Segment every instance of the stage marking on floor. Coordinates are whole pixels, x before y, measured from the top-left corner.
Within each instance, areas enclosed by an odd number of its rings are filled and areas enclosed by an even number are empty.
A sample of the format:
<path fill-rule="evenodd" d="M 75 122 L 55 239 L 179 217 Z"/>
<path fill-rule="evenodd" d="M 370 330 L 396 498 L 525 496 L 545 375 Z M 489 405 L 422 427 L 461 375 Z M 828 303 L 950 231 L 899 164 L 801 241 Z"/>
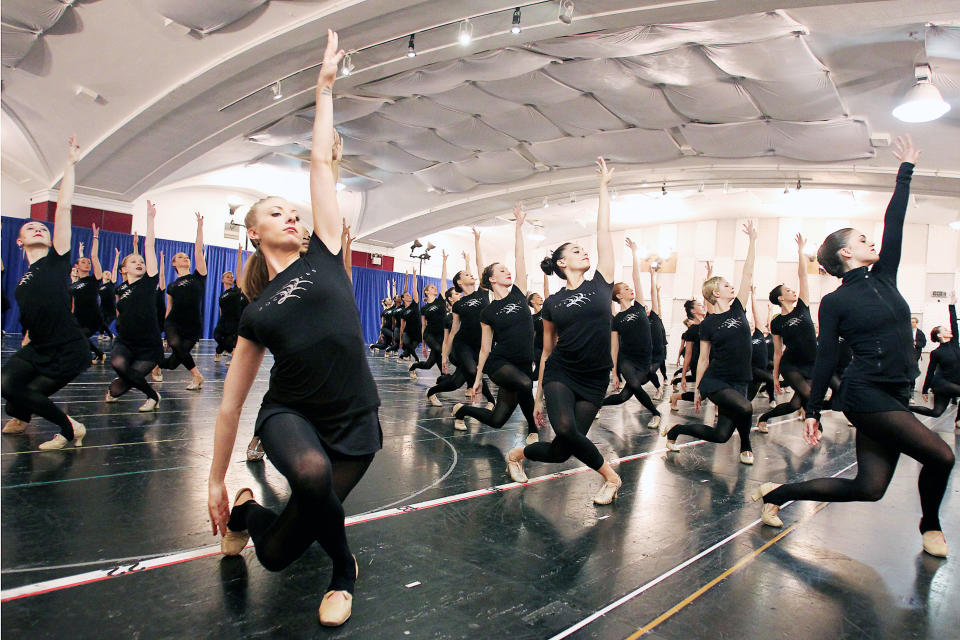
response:
<path fill-rule="evenodd" d="M 569 636 L 607 614 L 611 611 L 630 601 L 704 557 L 734 540 L 761 523 L 761 519 L 757 519 L 706 549 L 679 564 L 634 590 L 595 612 L 577 623 L 553 636 L 548 640 L 560 640 Z M 838 477 L 858 464 L 854 462 L 828 477 Z M 790 506 L 793 500 L 782 505 L 781 510 Z"/>
<path fill-rule="evenodd" d="M 117 566 L 107 570 L 98 570 L 0 591 L 0 602 L 5 602 L 78 586 L 152 569 L 178 564 L 219 554 L 219 546 L 197 548 L 174 554 Z M 378 510 L 368 513 L 350 516 L 345 519 L 345 526 L 351 526 L 429 509 L 536 484 L 581 474 L 592 470 L 588 467 L 582 466 L 532 478 L 526 483 L 513 482 L 402 506 Z M 609 461 L 613 464 L 629 462 L 667 453 L 666 447 L 627 456 Z M 757 521 L 672 570 L 675 573 L 755 525 Z M 706 444 L 702 439 L 678 445 L 681 449 Z M 768 423 L 768 427 L 793 420 L 786 420 Z M 842 474 L 850 466 L 834 475 Z M 659 580 L 670 576 L 664 574 Z M 153 471 L 163 471 L 169 469 L 158 469 Z M 3 488 L 13 488 L 19 485 Z"/>

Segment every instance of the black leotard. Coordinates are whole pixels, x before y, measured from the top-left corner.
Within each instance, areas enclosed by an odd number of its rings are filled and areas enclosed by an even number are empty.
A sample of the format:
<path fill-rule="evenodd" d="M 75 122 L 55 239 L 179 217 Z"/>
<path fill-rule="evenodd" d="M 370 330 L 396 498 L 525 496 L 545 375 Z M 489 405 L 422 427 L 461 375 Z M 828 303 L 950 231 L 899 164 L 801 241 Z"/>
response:
<path fill-rule="evenodd" d="M 667 341 L 665 327 L 659 315 L 655 312 L 651 311 L 648 315 L 650 325 L 651 337 L 651 363 L 658 363 L 666 360 L 667 350 Z"/>
<path fill-rule="evenodd" d="M 618 313 L 612 320 L 612 330 L 618 332 L 619 342 L 619 359 L 628 360 L 640 369 L 648 369 L 651 362 L 652 356 L 651 327 L 645 306 L 635 301 L 632 306 Z"/>
<path fill-rule="evenodd" d="M 489 292 L 484 289 L 479 289 L 471 294 L 462 296 L 453 306 L 453 312 L 459 317 L 460 325 L 457 333 L 454 337 L 454 342 L 458 344 L 464 344 L 470 347 L 475 353 L 479 353 L 481 342 L 480 316 L 483 310 L 489 303 Z"/>
<path fill-rule="evenodd" d="M 481 312 L 481 322 L 491 327 L 493 334 L 493 345 L 485 367 L 487 373 L 493 373 L 506 363 L 512 364 L 525 373 L 530 373 L 533 356 L 533 321 L 523 293 L 515 284 L 505 298 L 491 301 Z"/>
<path fill-rule="evenodd" d="M 708 368 L 703 373 L 699 387 L 702 396 L 725 387 L 743 388 L 752 380 L 752 359 L 751 336 L 747 319 L 741 301 L 737 298 L 732 301 L 730 309 L 723 313 L 709 314 L 700 325 L 700 340 L 711 342 Z"/>
<path fill-rule="evenodd" d="M 932 388 L 938 386 L 939 379 L 955 384 L 960 384 L 960 346 L 958 346 L 958 327 L 957 314 L 955 305 L 949 305 L 949 312 L 952 337 L 950 341 L 942 343 L 930 353 L 928 369 L 921 392 L 925 394 Z"/>
<path fill-rule="evenodd" d="M 135 355 L 137 360 L 151 360 L 158 363 L 162 358 L 163 352 L 161 335 L 156 310 L 158 275 L 150 276 L 145 275 L 133 283 L 125 282 L 116 288 L 118 313 L 117 330 L 118 341 L 126 344 Z"/>
<path fill-rule="evenodd" d="M 172 303 L 171 308 L 166 318 L 166 323 L 175 326 L 183 338 L 197 340 L 201 337 L 203 326 L 203 312 L 202 307 L 206 277 L 196 271 L 178 278 L 167 286 L 166 294 L 170 296 Z"/>
<path fill-rule="evenodd" d="M 99 291 L 99 281 L 91 274 L 77 280 L 70 285 L 69 289 L 73 304 L 73 312 L 80 326 L 92 334 L 99 330 L 103 322 L 98 295 Z"/>
<path fill-rule="evenodd" d="M 232 334 L 236 333 L 238 328 L 243 309 L 247 306 L 247 301 L 239 287 L 233 286 L 222 293 L 219 298 L 218 302 L 220 313 L 217 324 L 216 329 L 226 334 Z"/>
<path fill-rule="evenodd" d="M 421 316 L 426 320 L 426 332 L 441 341 L 443 340 L 445 305 L 439 297 L 430 303 L 426 303 L 421 307 L 420 312 Z"/>
<path fill-rule="evenodd" d="M 770 330 L 772 334 L 781 336 L 784 350 L 780 363 L 780 374 L 793 370 L 800 371 L 805 378 L 810 378 L 816 357 L 817 341 L 816 331 L 811 316 L 809 308 L 803 301 L 798 299 L 795 307 L 789 314 L 779 315 L 772 320 Z"/>
<path fill-rule="evenodd" d="M 106 324 L 108 324 L 115 319 L 117 314 L 116 309 L 116 292 L 114 283 L 111 281 L 101 283 L 98 290 L 100 302 L 101 313 Z"/>

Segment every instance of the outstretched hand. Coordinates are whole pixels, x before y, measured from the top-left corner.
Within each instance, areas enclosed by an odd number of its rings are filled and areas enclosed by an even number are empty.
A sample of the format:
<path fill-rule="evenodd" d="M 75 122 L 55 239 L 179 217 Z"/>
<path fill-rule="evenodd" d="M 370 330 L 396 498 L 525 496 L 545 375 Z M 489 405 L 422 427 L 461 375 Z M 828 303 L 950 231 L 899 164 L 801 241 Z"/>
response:
<path fill-rule="evenodd" d="M 80 157 L 80 149 L 77 143 L 76 135 L 72 135 L 68 141 L 68 160 L 71 165 L 75 164 L 79 161 Z"/>
<path fill-rule="evenodd" d="M 445 263 L 449 256 L 445 250 L 441 250 L 442 259 Z"/>
<path fill-rule="evenodd" d="M 151 201 L 147 199 L 147 214 L 148 218 L 155 218 L 157 212 L 155 204 Z"/>
<path fill-rule="evenodd" d="M 816 418 L 807 418 L 804 423 L 804 427 L 803 438 L 806 443 L 812 446 L 816 446 L 820 443 L 822 435 L 819 422 Z"/>
<path fill-rule="evenodd" d="M 81 241 L 78 245 L 78 252 L 82 257 L 85 244 Z"/>
<path fill-rule="evenodd" d="M 604 159 L 601 155 L 596 161 L 597 167 L 597 172 L 599 173 L 600 177 L 601 186 L 605 186 L 609 184 L 613 177 L 614 169 L 608 167 Z"/>
<path fill-rule="evenodd" d="M 753 222 L 753 220 L 748 220 L 743 226 L 743 232 L 752 240 L 756 240 L 758 233 L 756 227 Z"/>
<path fill-rule="evenodd" d="M 94 222 L 92 225 L 92 230 L 93 238 L 97 240 L 99 230 L 96 224 Z"/>
<path fill-rule="evenodd" d="M 626 237 L 625 240 L 626 246 L 632 250 L 630 251 L 636 252 L 638 249 L 638 245 L 628 237 Z"/>
<path fill-rule="evenodd" d="M 895 157 L 901 162 L 906 162 L 916 164 L 922 152 L 915 148 L 911 136 L 908 134 L 896 138 L 892 152 Z"/>
<path fill-rule="evenodd" d="M 340 62 L 345 55 L 345 51 L 339 48 L 339 37 L 336 31 L 328 29 L 327 34 L 328 38 L 320 70 L 318 76 L 318 87 L 322 89 L 327 88 L 332 88 L 335 81 Z"/>
<path fill-rule="evenodd" d="M 479 239 L 480 235 L 480 231 L 475 227 L 471 227 L 471 230 L 475 239 Z"/>
<path fill-rule="evenodd" d="M 200 212 L 195 212 L 196 220 L 199 227 L 203 226 L 204 217 L 202 216 Z"/>
<path fill-rule="evenodd" d="M 517 226 L 522 226 L 525 220 L 526 214 L 523 210 L 521 202 L 517 202 L 514 206 L 513 212 L 515 216 Z"/>
<path fill-rule="evenodd" d="M 806 245 L 806 240 L 801 233 L 797 233 L 795 238 L 798 246 L 798 251 L 802 254 Z"/>

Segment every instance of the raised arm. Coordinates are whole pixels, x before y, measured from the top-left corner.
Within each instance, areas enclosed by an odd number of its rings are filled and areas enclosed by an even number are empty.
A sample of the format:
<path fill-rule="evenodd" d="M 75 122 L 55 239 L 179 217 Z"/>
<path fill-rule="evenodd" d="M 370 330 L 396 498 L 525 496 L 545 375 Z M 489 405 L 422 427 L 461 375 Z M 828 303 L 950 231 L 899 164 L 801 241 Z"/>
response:
<path fill-rule="evenodd" d="M 750 290 L 750 294 L 751 308 L 754 321 L 754 325 L 756 329 L 763 330 L 760 321 L 760 317 L 758 312 L 755 294 L 755 286 L 751 285 Z"/>
<path fill-rule="evenodd" d="M 523 212 L 521 203 L 517 203 L 514 208 L 514 212 L 516 219 L 515 242 L 515 266 L 516 270 L 515 283 L 519 283 L 519 287 L 525 296 L 528 291 L 524 241 L 522 230 L 522 226 L 525 220 L 525 212 Z"/>
<path fill-rule="evenodd" d="M 662 317 L 660 299 L 660 292 L 657 283 L 657 271 L 651 264 L 650 273 L 651 307 L 652 312 Z"/>
<path fill-rule="evenodd" d="M 99 228 L 93 223 L 92 228 L 91 260 L 93 273 L 98 282 L 102 277 L 102 267 L 100 262 L 98 253 L 99 249 L 99 243 L 98 239 L 99 233 Z"/>
<path fill-rule="evenodd" d="M 872 269 L 873 273 L 888 275 L 895 278 L 899 265 L 902 249 L 902 232 L 909 199 L 910 185 L 914 168 L 921 152 L 914 147 L 911 137 L 908 135 L 903 137 L 897 137 L 893 149 L 894 156 L 901 162 L 896 179 L 896 186 L 885 213 L 881 249 L 878 260 Z"/>
<path fill-rule="evenodd" d="M 448 255 L 446 251 L 442 250 L 442 263 L 441 284 L 441 288 L 438 293 L 438 297 L 444 300 L 444 295 L 448 287 L 448 278 L 447 263 Z"/>
<path fill-rule="evenodd" d="M 748 220 L 743 229 L 744 233 L 748 236 L 749 240 L 748 252 L 743 267 L 740 284 L 737 296 L 742 306 L 745 310 L 747 301 L 753 281 L 753 276 L 756 250 L 757 230 L 752 220 Z"/>
<path fill-rule="evenodd" d="M 341 219 L 336 193 L 332 150 L 334 145 L 332 90 L 336 77 L 338 66 L 345 52 L 339 48 L 339 41 L 337 33 L 328 29 L 328 39 L 315 91 L 315 114 L 312 143 L 310 177 L 311 204 L 314 227 L 314 232 L 324 243 L 331 253 L 338 254 L 342 249 L 339 224 Z"/>
<path fill-rule="evenodd" d="M 205 259 L 203 237 L 203 225 L 204 217 L 198 212 L 196 212 L 197 228 L 195 242 L 195 271 L 202 276 L 207 276 L 207 267 Z"/>
<path fill-rule="evenodd" d="M 355 238 L 350 235 L 351 228 L 346 223 L 345 216 L 342 220 L 341 243 L 343 247 L 343 265 L 349 280 L 352 282 L 352 243 Z M 338 161 L 335 168 L 335 174 L 338 169 Z"/>
<path fill-rule="evenodd" d="M 483 271 L 485 265 L 484 265 L 480 243 L 480 232 L 476 227 L 472 227 L 472 231 L 474 238 L 475 254 L 477 270 L 476 274 L 478 281 Z"/>
<path fill-rule="evenodd" d="M 158 267 L 157 258 L 155 250 L 155 225 L 156 209 L 155 204 L 148 200 L 147 203 L 147 231 L 144 249 L 144 254 L 146 273 L 150 277 L 158 274 Z"/>
<path fill-rule="evenodd" d="M 161 290 L 166 290 L 166 284 L 165 271 L 164 264 L 165 264 L 163 251 L 161 250 L 159 254 L 159 260 L 158 269 L 159 277 L 158 288 Z"/>
<path fill-rule="evenodd" d="M 631 249 L 632 263 L 632 276 L 636 299 L 638 301 L 642 304 L 643 298 L 642 284 L 640 276 L 640 260 L 638 254 L 639 247 L 630 238 L 626 238 L 626 245 Z M 651 268 L 651 274 L 654 272 Z"/>
<path fill-rule="evenodd" d="M 411 289 L 412 300 L 414 304 L 419 304 L 419 291 L 416 268 L 413 268 L 412 271 L 412 291 Z"/>
<path fill-rule="evenodd" d="M 236 257 L 235 276 L 235 283 L 240 283 L 242 264 L 242 245 L 238 245 Z"/>
<path fill-rule="evenodd" d="M 806 241 L 799 232 L 796 236 L 796 240 L 798 247 L 798 298 L 809 306 L 809 288 L 807 268 L 807 263 L 808 259 L 804 252 L 804 248 Z"/>
<path fill-rule="evenodd" d="M 119 249 L 115 249 L 114 254 L 114 258 L 112 272 L 112 282 L 116 285 L 118 274 L 118 269 L 119 265 L 120 253 Z"/>
<path fill-rule="evenodd" d="M 139 255 L 139 237 L 138 232 L 134 231 L 132 235 L 133 237 L 133 246 L 132 255 Z"/>
<path fill-rule="evenodd" d="M 952 337 L 950 341 L 956 343 L 958 342 L 958 321 L 956 307 L 956 300 L 957 302 L 956 292 L 952 292 L 950 298 L 950 303 L 948 308 Z"/>
<path fill-rule="evenodd" d="M 410 281 L 410 273 L 409 271 L 405 271 L 404 285 L 403 292 L 401 293 L 405 294 L 409 291 Z"/>
<path fill-rule="evenodd" d="M 597 222 L 597 245 L 598 249 L 597 264 L 597 272 L 609 283 L 614 282 L 614 255 L 612 237 L 610 230 L 610 200 L 608 187 L 613 175 L 614 170 L 607 167 L 604 159 L 601 157 L 597 159 L 598 171 L 600 175 L 599 198 Z"/>
<path fill-rule="evenodd" d="M 72 230 L 72 217 L 71 210 L 75 184 L 75 167 L 80 155 L 80 151 L 74 135 L 68 140 L 68 159 L 61 182 L 55 214 L 52 242 L 53 248 L 59 256 L 69 252 L 71 248 Z"/>
<path fill-rule="evenodd" d="M 816 428 L 810 425 L 811 420 L 818 424 L 825 393 L 831 378 L 835 370 L 839 355 L 839 334 L 838 330 L 839 318 L 832 302 L 832 298 L 828 296 L 821 301 L 819 311 L 819 338 L 810 395 L 805 406 L 807 421 L 805 432 L 805 439 L 811 444 L 816 444 L 811 439 L 816 435 L 815 440 L 819 442 L 819 433 Z"/>

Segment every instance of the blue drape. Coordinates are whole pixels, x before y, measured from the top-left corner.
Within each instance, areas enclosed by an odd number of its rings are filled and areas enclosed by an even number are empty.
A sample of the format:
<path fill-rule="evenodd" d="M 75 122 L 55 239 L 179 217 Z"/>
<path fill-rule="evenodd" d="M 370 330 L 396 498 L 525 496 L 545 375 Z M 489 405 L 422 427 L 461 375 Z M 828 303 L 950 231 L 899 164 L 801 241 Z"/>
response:
<path fill-rule="evenodd" d="M 354 292 L 362 323 L 365 339 L 369 344 L 377 341 L 380 324 L 380 300 L 387 296 L 389 281 L 396 282 L 398 292 L 404 288 L 404 274 L 361 267 L 353 267 Z M 20 218 L 2 217 L 2 258 L 4 267 L 2 286 L 12 307 L 3 317 L 3 330 L 10 332 L 20 332 L 19 313 L 13 293 L 20 278 L 29 268 L 24 253 L 15 243 L 19 230 L 25 220 Z M 208 272 L 203 309 L 204 326 L 203 337 L 211 339 L 219 314 L 218 299 L 223 290 L 220 278 L 225 271 L 235 271 L 236 249 L 207 245 L 205 249 Z M 119 249 L 121 258 L 132 251 L 132 235 L 101 230 L 99 237 L 99 255 L 103 269 L 112 269 L 115 249 Z M 193 243 L 161 239 L 156 239 L 156 251 L 164 253 L 166 283 L 172 283 L 177 273 L 169 264 L 174 253 L 185 252 L 195 267 Z M 78 254 L 79 243 L 84 242 L 85 255 L 89 257 L 92 240 L 92 229 L 73 226 L 72 231 L 72 251 L 74 260 Z M 428 284 L 441 285 L 438 278 L 417 276 L 417 286 L 423 302 L 422 289 Z M 143 237 L 140 237 L 140 250 L 143 251 Z"/>

